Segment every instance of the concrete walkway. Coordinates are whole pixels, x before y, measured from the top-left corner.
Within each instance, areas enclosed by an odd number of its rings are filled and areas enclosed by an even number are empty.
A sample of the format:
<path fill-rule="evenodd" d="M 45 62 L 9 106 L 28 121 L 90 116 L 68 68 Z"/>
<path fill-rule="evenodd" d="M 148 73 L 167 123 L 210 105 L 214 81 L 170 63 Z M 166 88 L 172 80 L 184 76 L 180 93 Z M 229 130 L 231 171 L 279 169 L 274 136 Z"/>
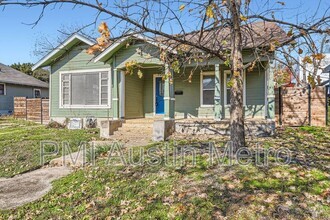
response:
<path fill-rule="evenodd" d="M 0 209 L 11 209 L 25 204 L 36 200 L 40 198 L 46 194 L 52 188 L 51 182 L 56 179 L 63 177 L 67 175 L 71 172 L 70 168 L 62 166 L 63 167 L 52 167 L 44 168 L 40 169 L 10 178 L 0 178 Z"/>

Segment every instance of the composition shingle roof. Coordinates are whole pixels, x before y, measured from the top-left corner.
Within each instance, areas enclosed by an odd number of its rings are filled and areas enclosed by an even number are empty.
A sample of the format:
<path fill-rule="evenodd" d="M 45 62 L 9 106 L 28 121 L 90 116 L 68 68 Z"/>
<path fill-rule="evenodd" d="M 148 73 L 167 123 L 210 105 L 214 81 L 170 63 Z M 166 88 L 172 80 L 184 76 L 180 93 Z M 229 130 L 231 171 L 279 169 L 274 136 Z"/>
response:
<path fill-rule="evenodd" d="M 286 33 L 281 27 L 274 23 L 270 22 L 254 22 L 241 27 L 242 33 L 243 48 L 246 49 L 262 47 L 268 47 L 272 41 L 278 41 L 279 43 L 286 42 L 289 38 Z M 220 50 L 225 48 L 230 49 L 230 41 L 231 35 L 230 28 L 214 28 L 212 29 L 204 30 L 201 38 L 201 32 L 199 31 L 194 32 L 183 35 L 179 35 L 177 36 L 195 44 L 199 44 L 204 47 L 213 50 Z M 181 44 L 171 40 L 165 38 L 159 38 L 162 42 L 174 48 Z"/>
<path fill-rule="evenodd" d="M 49 84 L 45 82 L 39 80 L 33 77 L 19 71 L 1 63 L 0 64 L 0 82 L 14 84 L 29 86 L 32 86 L 44 88 L 49 88 Z"/>

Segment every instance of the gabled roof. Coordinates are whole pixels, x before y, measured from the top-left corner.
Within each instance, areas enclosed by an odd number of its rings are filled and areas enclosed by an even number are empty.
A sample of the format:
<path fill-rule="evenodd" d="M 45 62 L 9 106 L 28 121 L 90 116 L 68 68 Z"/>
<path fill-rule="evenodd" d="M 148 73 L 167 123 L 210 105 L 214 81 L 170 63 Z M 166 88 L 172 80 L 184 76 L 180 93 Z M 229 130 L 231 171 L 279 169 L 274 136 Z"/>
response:
<path fill-rule="evenodd" d="M 286 42 L 289 38 L 284 30 L 279 26 L 275 23 L 271 22 L 265 22 L 261 21 L 248 24 L 241 26 L 242 36 L 242 43 L 243 49 L 249 49 L 263 47 L 268 47 L 272 41 L 277 41 L 281 43 Z M 230 41 L 231 43 L 231 31 L 229 27 L 221 28 L 216 28 L 218 27 L 204 30 L 202 37 L 200 33 L 202 32 L 198 31 L 176 36 L 190 42 L 200 45 L 211 50 L 222 50 L 231 48 Z M 177 48 L 181 43 L 173 40 L 162 37 L 160 40 L 162 43 L 167 45 L 173 48 Z M 190 51 L 200 51 L 197 49 L 193 49 Z"/>
<path fill-rule="evenodd" d="M 61 56 L 66 52 L 72 47 L 75 45 L 76 45 L 81 42 L 83 42 L 91 46 L 96 43 L 81 35 L 76 33 L 72 35 L 62 43 L 55 49 L 48 54 L 35 64 L 32 68 L 32 70 L 34 70 L 38 68 L 47 66 L 51 64 L 54 60 Z"/>
<path fill-rule="evenodd" d="M 330 80 L 327 80 L 323 82 L 322 81 L 321 86 L 325 86 L 329 84 L 330 86 L 329 82 Z"/>
<path fill-rule="evenodd" d="M 117 41 L 113 41 L 113 43 L 97 56 L 94 58 L 94 62 L 99 62 L 97 61 L 105 62 L 111 58 L 117 51 L 125 45 L 127 41 L 133 38 L 143 40 L 143 41 L 160 48 L 166 48 L 167 50 L 171 50 L 172 53 L 176 53 L 176 51 L 172 49 L 168 46 L 162 43 L 144 35 L 138 34 L 131 34 L 133 35 L 123 37 L 118 39 Z"/>
<path fill-rule="evenodd" d="M 248 49 L 262 47 L 269 47 L 271 41 L 276 41 L 281 43 L 287 41 L 289 38 L 284 30 L 275 23 L 269 22 L 255 22 L 242 26 L 242 34 L 243 48 Z M 229 28 L 212 28 L 204 31 L 201 38 L 201 31 L 197 31 L 181 35 L 175 36 L 184 40 L 200 45 L 211 50 L 215 49 L 220 51 L 222 50 L 231 48 L 230 42 L 231 32 Z M 121 38 L 114 42 L 94 59 L 94 62 L 100 61 L 105 62 L 111 58 L 125 43 L 128 39 L 133 38 L 140 39 L 155 46 L 169 50 L 174 53 L 176 48 L 181 45 L 181 43 L 171 39 L 163 37 L 157 37 L 154 39 L 138 34 L 134 34 L 132 35 Z M 191 52 L 202 52 L 198 49 L 192 48 Z"/>
<path fill-rule="evenodd" d="M 330 65 L 326 66 L 323 70 L 322 73 L 330 73 Z"/>
<path fill-rule="evenodd" d="M 0 63 L 0 82 L 3 83 L 17 84 L 18 85 L 31 86 L 44 88 L 48 88 L 49 87 L 48 83 L 44 82 L 26 74 L 19 71 L 10 67 Z"/>

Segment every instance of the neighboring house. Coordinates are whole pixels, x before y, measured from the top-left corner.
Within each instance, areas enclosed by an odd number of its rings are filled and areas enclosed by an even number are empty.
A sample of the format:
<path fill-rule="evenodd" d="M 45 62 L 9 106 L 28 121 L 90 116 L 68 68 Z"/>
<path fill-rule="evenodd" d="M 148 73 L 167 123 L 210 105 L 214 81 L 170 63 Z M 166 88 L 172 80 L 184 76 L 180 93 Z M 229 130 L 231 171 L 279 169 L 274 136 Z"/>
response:
<path fill-rule="evenodd" d="M 0 63 L 0 115 L 4 115 L 13 113 L 14 107 L 14 97 L 21 97 L 36 98 L 47 97 L 49 96 L 48 91 L 48 87 L 49 87 L 48 83 L 39 80 L 33 77 L 14 69 L 10 67 Z"/>
<path fill-rule="evenodd" d="M 136 118 L 160 118 L 166 120 L 184 118 L 213 119 L 217 121 L 229 118 L 230 96 L 230 89 L 227 85 L 230 75 L 230 71 L 223 61 L 216 58 L 211 58 L 206 62 L 198 64 L 198 69 L 195 62 L 185 65 L 180 74 L 174 74 L 173 83 L 168 79 L 164 81 L 162 77 L 164 73 L 171 71 L 169 65 L 163 63 L 160 59 L 160 48 L 166 48 L 172 52 L 171 45 L 163 44 L 141 35 L 136 35 L 122 38 L 114 42 L 102 52 L 95 55 L 88 55 L 85 50 L 96 43 L 75 33 L 56 49 L 39 61 L 32 69 L 48 66 L 51 68 L 50 85 L 50 96 L 51 104 L 50 113 L 51 119 L 62 122 L 69 118 L 84 118 L 92 116 L 100 120 L 108 118 L 112 120 Z M 244 73 L 244 102 L 246 118 L 266 119 L 274 120 L 274 97 L 273 62 L 271 57 L 260 57 L 261 64 L 256 66 L 253 71 Z M 257 34 L 252 38 L 244 36 L 244 63 L 252 61 L 255 57 L 251 51 L 252 41 L 260 42 L 259 47 L 269 46 L 269 40 L 275 38 L 279 41 L 286 38 L 285 32 L 275 24 L 269 23 L 256 23 L 251 26 Z M 141 80 L 136 74 L 130 75 L 125 75 L 125 64 L 129 61 L 137 61 L 141 67 L 143 74 Z M 216 46 L 222 40 L 205 38 L 204 40 L 211 46 Z M 192 70 L 193 72 L 191 83 L 187 80 Z M 222 31 L 216 34 L 221 37 Z"/>
<path fill-rule="evenodd" d="M 304 83 L 308 83 L 308 76 L 314 73 L 314 65 L 312 64 L 304 63 L 301 61 L 305 58 L 304 57 L 300 57 L 299 60 L 300 63 L 299 68 L 299 77 L 300 81 Z M 320 65 L 320 66 L 317 71 L 317 76 L 320 76 L 321 82 L 321 83 L 327 80 L 329 80 L 329 76 L 328 72 L 324 72 L 323 70 L 329 65 L 330 65 L 330 53 L 326 53 L 324 59 L 321 60 Z"/>
<path fill-rule="evenodd" d="M 328 75 L 328 79 L 323 81 L 321 85 L 324 86 L 326 86 L 328 89 L 328 95 L 330 99 L 330 64 L 323 69 L 323 73 L 324 75 Z"/>

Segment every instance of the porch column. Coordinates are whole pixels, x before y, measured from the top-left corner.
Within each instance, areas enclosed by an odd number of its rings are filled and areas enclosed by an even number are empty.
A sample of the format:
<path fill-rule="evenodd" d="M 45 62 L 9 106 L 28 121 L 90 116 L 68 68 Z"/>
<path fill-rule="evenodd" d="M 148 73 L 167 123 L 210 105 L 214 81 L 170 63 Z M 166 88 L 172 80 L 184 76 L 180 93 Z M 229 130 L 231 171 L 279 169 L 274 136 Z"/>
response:
<path fill-rule="evenodd" d="M 166 77 L 164 85 L 164 120 L 167 120 L 174 119 L 175 104 L 174 91 L 173 72 L 169 67 L 169 65 L 167 64 L 165 64 L 165 74 L 168 74 L 168 77 Z"/>
<path fill-rule="evenodd" d="M 113 68 L 113 75 L 112 73 L 113 79 L 113 83 L 112 81 L 113 86 L 112 91 L 112 102 L 113 114 L 113 118 L 114 120 L 118 120 L 119 116 L 119 101 L 118 84 L 118 72 L 116 67 L 114 70 Z"/>
<path fill-rule="evenodd" d="M 121 119 L 125 118 L 125 74 L 121 69 L 119 72 L 118 70 L 119 82 L 119 107 L 119 116 Z"/>
<path fill-rule="evenodd" d="M 266 113 L 266 117 L 270 119 L 274 119 L 275 117 L 275 102 L 274 83 L 274 77 L 275 63 L 274 61 L 270 61 L 268 65 L 268 67 L 266 71 L 266 80 L 267 90 L 266 88 L 267 96 L 267 103 L 265 103 L 267 107 Z"/>
<path fill-rule="evenodd" d="M 165 64 L 165 74 L 169 75 L 167 76 L 165 80 L 164 85 L 164 116 L 163 120 L 155 120 L 153 126 L 153 138 L 151 138 L 155 141 L 165 141 L 175 130 L 175 122 L 174 117 L 175 107 L 174 90 L 173 75 L 173 71 L 171 70 L 170 69 L 168 64 Z"/>
<path fill-rule="evenodd" d="M 222 117 L 221 112 L 221 88 L 220 68 L 220 64 L 215 64 L 215 87 L 214 102 L 214 106 L 215 120 L 217 121 L 221 120 Z"/>

